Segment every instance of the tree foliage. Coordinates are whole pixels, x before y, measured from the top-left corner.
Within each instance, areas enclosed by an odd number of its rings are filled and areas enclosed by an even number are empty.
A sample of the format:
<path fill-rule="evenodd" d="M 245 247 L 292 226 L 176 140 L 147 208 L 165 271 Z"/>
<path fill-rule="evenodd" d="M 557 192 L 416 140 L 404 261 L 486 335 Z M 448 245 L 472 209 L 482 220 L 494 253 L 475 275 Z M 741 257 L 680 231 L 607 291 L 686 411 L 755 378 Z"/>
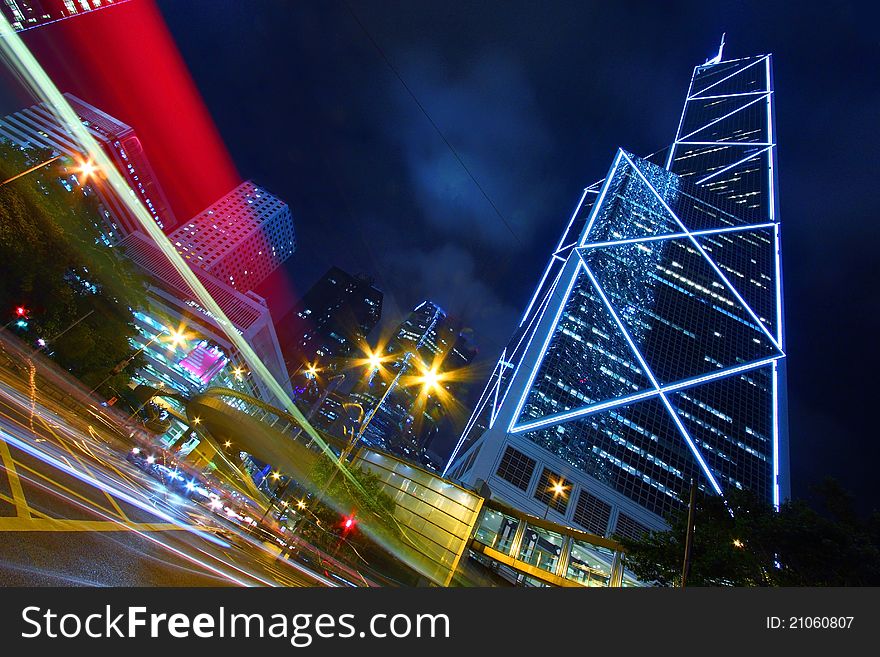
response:
<path fill-rule="evenodd" d="M 384 486 L 378 476 L 360 468 L 348 467 L 358 487 L 339 472 L 335 461 L 322 454 L 313 467 L 308 478 L 316 490 L 323 491 L 320 504 L 311 504 L 311 512 L 300 529 L 303 537 L 320 545 L 341 549 L 353 548 L 361 554 L 370 547 L 369 535 L 380 536 L 387 538 L 396 534 L 396 526 L 392 519 L 396 502 L 384 491 Z M 346 516 L 355 518 L 355 526 L 346 532 L 343 523 Z"/>
<path fill-rule="evenodd" d="M 117 249 L 107 247 L 101 240 L 100 204 L 91 188 L 77 186 L 68 162 L 59 160 L 0 187 L 0 315 L 3 325 L 13 319 L 14 307 L 23 306 L 29 310 L 27 328 L 11 327 L 18 335 L 33 345 L 40 337 L 47 342 L 45 352 L 90 387 L 102 382 L 115 366 L 134 355 L 128 339 L 136 334 L 130 310 L 145 305 L 144 281 Z M 51 157 L 52 153 L 41 149 L 22 150 L 6 142 L 0 142 L 0 179 L 5 180 Z M 122 387 L 130 376 L 123 372 L 104 383 L 103 391 L 109 395 L 111 388 Z M 142 365 L 141 357 L 131 359 L 127 372 Z"/>
<path fill-rule="evenodd" d="M 749 492 L 733 491 L 725 499 L 717 496 L 697 496 L 694 537 L 688 585 L 703 586 L 873 586 L 880 584 L 880 515 L 876 511 L 867 519 L 860 518 L 854 509 L 852 497 L 833 480 L 828 479 L 817 490 L 825 506 L 821 513 L 800 500 L 783 502 L 778 512 Z M 620 538 L 626 550 L 628 566 L 641 580 L 663 586 L 680 586 L 687 521 L 687 508 L 668 517 L 669 531 L 649 533 L 639 540 Z"/>

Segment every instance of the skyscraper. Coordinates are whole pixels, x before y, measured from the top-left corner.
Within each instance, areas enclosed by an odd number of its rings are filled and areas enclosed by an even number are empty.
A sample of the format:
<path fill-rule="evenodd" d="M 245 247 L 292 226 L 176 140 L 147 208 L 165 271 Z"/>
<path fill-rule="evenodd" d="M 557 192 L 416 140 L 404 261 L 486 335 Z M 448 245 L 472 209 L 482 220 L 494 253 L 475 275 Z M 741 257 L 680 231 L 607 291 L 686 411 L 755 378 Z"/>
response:
<path fill-rule="evenodd" d="M 202 268 L 241 292 L 245 292 L 254 288 L 291 255 L 296 247 L 293 222 L 289 208 L 282 200 L 247 180 L 191 219 L 169 235 L 169 239 L 192 268 Z"/>
<path fill-rule="evenodd" d="M 3 0 L 0 4 L 0 9 L 16 31 L 22 31 L 89 12 L 98 9 L 102 9 L 127 2 L 129 0 Z"/>
<path fill-rule="evenodd" d="M 160 228 L 168 230 L 175 226 L 176 219 L 139 140 L 132 127 L 71 94 L 65 93 L 65 98 L 79 118 L 114 163 Z M 82 162 L 87 160 L 82 148 L 64 128 L 46 106 L 40 103 L 0 119 L 0 138 L 24 148 L 43 148 Z M 108 241 L 115 242 L 138 229 L 138 222 L 109 186 L 101 185 L 100 178 L 92 177 L 88 183 L 96 192 L 104 208 L 105 225 L 103 229 Z"/>
<path fill-rule="evenodd" d="M 443 309 L 429 301 L 424 301 L 415 308 L 399 326 L 383 350 L 383 364 L 369 378 L 367 383 L 354 390 L 353 396 L 364 408 L 367 414 L 363 438 L 365 442 L 429 466 L 436 467 L 427 455 L 427 448 L 444 425 L 448 426 L 450 410 L 455 406 L 455 398 L 464 396 L 464 387 L 459 377 L 450 375 L 471 362 L 476 354 Z M 429 377 L 433 383 L 426 386 Z"/>
<path fill-rule="evenodd" d="M 331 267 L 321 278 L 286 315 L 275 323 L 288 369 L 292 373 L 307 363 L 323 367 L 332 366 L 340 359 L 348 358 L 357 352 L 359 346 L 378 323 L 381 315 L 383 293 L 375 287 L 369 279 L 351 275 L 337 267 Z"/>
<path fill-rule="evenodd" d="M 496 496 L 529 512 L 571 523 L 594 533 L 633 536 L 664 526 L 663 517 L 682 505 L 692 478 L 704 492 L 722 495 L 730 489 L 748 489 L 777 506 L 788 494 L 786 409 L 773 86 L 770 55 L 723 61 L 720 55 L 694 69 L 675 139 L 663 157 L 639 158 L 620 149 L 605 179 L 585 189 L 515 334 L 502 356 L 447 466 L 447 472 L 469 484 L 484 480 Z"/>
<path fill-rule="evenodd" d="M 231 364 L 247 369 L 242 356 L 224 333 L 215 316 L 201 305 L 187 284 L 160 249 L 144 233 L 133 233 L 123 244 L 124 253 L 147 277 L 147 307 L 134 311 L 134 322 L 141 335 L 139 345 L 144 347 L 148 365 L 136 378 L 153 385 L 163 384 L 169 388 L 188 393 L 200 391 L 209 384 L 216 385 L 215 379 L 226 365 Z M 206 272 L 196 269 L 196 275 L 233 325 L 244 337 L 278 382 L 288 391 L 286 369 L 269 310 L 264 300 L 252 292 L 242 293 Z M 271 401 L 275 398 L 259 377 L 251 377 L 243 372 L 238 376 L 245 391 Z"/>

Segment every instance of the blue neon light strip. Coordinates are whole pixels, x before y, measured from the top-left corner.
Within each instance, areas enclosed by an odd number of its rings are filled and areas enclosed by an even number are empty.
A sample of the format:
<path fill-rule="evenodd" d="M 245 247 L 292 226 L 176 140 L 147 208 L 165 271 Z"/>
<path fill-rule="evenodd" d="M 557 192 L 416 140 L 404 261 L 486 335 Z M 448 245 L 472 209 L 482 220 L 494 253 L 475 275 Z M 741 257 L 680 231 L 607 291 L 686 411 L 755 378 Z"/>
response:
<path fill-rule="evenodd" d="M 709 256 L 700 244 L 662 197 L 641 172 L 638 168 L 633 165 L 633 168 L 639 176 L 651 190 L 660 202 L 675 220 L 686 234 L 690 240 L 708 263 L 727 286 L 750 315 L 758 327 L 778 350 L 783 353 L 780 345 L 774 336 L 772 336 L 765 326 L 720 269 Z M 624 152 L 624 157 L 632 164 L 630 159 Z"/>
<path fill-rule="evenodd" d="M 513 386 L 525 355 L 528 351 L 537 333 L 537 329 L 531 334 L 518 363 L 510 380 L 510 382 L 502 397 L 501 401 L 496 408 L 499 408 L 503 406 L 510 391 Z M 544 307 L 536 317 L 536 327 L 539 325 L 550 304 L 549 303 L 562 276 L 564 269 L 564 264 L 558 274 L 544 301 Z M 528 391 L 528 386 L 522 395 L 524 396 L 520 399 L 519 406 L 521 406 Z M 518 414 L 514 414 L 515 419 Z"/>
<path fill-rule="evenodd" d="M 514 425 L 519 417 L 525 400 L 531 388 L 538 371 L 542 363 L 548 347 L 555 333 L 555 329 L 564 310 L 581 268 L 585 266 L 583 261 L 578 254 L 577 261 L 563 297 L 556 312 L 554 319 L 548 331 L 540 351 L 536 362 L 530 373 L 523 392 L 518 402 L 509 424 L 508 428 L 508 432 L 512 431 Z M 524 356 L 517 369 L 517 371 L 525 358 Z"/>
<path fill-rule="evenodd" d="M 747 162 L 752 159 L 758 157 L 769 150 L 772 147 L 768 146 L 751 155 L 745 157 L 736 162 L 721 169 L 701 179 L 694 184 L 701 185 L 707 181 L 736 167 Z M 768 98 L 769 103 L 769 94 L 767 94 Z"/>
<path fill-rule="evenodd" d="M 481 412 L 489 400 L 493 386 L 497 387 L 497 382 L 493 384 L 507 350 L 503 350 L 501 357 L 494 368 L 487 384 L 484 388 L 473 412 L 463 430 L 459 440 L 452 452 L 446 466 L 448 469 L 448 464 L 452 462 L 470 430 Z"/>
<path fill-rule="evenodd" d="M 566 228 L 562 234 L 559 242 L 555 251 L 558 252 L 562 247 L 562 243 L 569 231 L 582 207 L 587 195 L 591 191 L 597 193 L 595 190 L 590 190 L 589 187 L 584 189 L 583 193 L 574 211 Z"/>
<path fill-rule="evenodd" d="M 765 142 L 721 142 L 699 141 L 679 141 L 677 145 L 695 145 L 718 146 L 747 147 L 764 146 L 762 147 L 773 146 L 773 144 Z"/>
<path fill-rule="evenodd" d="M 773 488 L 773 505 L 778 511 L 780 504 L 779 459 L 779 423 L 777 397 L 778 375 L 778 363 L 774 362 L 772 376 L 773 416 L 772 420 L 773 424 Z"/>
<path fill-rule="evenodd" d="M 612 179 L 620 163 L 621 157 L 624 155 L 622 149 L 618 149 L 616 156 L 602 186 L 599 196 L 592 208 L 587 224 L 584 229 L 580 242 L 581 246 L 585 243 L 593 224 L 602 205 Z"/>
<path fill-rule="evenodd" d="M 704 229 L 696 231 L 675 233 L 642 237 L 624 239 L 601 242 L 596 242 L 588 243 L 578 248 L 585 249 L 623 245 L 674 239 L 686 238 L 690 236 L 702 236 L 734 232 L 748 231 L 762 229 L 772 228 L 777 224 L 770 222 L 765 223 L 714 229 Z"/>
<path fill-rule="evenodd" d="M 722 491 L 711 471 L 702 456 L 665 394 L 660 388 L 659 383 L 640 352 L 614 309 L 608 300 L 604 291 L 585 262 L 581 259 L 584 270 L 602 299 L 639 362 L 660 397 L 703 471 L 716 493 L 721 495 Z"/>
<path fill-rule="evenodd" d="M 689 137 L 727 118 L 759 102 L 765 98 L 761 96 L 741 106 L 722 116 L 711 121 L 691 132 L 681 137 L 680 141 L 684 142 Z M 769 95 L 769 92 L 764 92 L 764 96 Z"/>
<path fill-rule="evenodd" d="M 693 377 L 674 383 L 661 386 L 657 389 L 628 396 L 547 416 L 521 425 L 516 425 L 513 429 L 512 433 L 519 433 L 528 432 L 591 415 L 599 411 L 622 406 L 651 397 L 655 396 L 661 392 L 665 394 L 675 392 L 719 379 L 728 378 L 740 373 L 760 368 L 777 362 L 781 357 L 777 356 L 749 363 L 715 371 L 709 374 Z"/>
<path fill-rule="evenodd" d="M 698 67 L 695 67 L 692 73 L 686 100 L 683 106 L 679 122 L 673 142 L 670 148 L 665 167 L 666 171 L 670 170 L 681 131 L 688 104 L 688 100 L 692 91 L 695 78 Z"/>
<path fill-rule="evenodd" d="M 768 93 L 765 89 L 760 91 L 744 92 L 706 96 L 700 95 L 696 97 L 689 97 L 686 102 L 689 102 L 694 99 L 699 100 L 703 100 L 727 98 L 732 98 L 746 96 L 751 96 L 762 95 Z"/>
<path fill-rule="evenodd" d="M 729 75 L 708 86 L 696 94 L 690 96 L 686 99 L 689 101 L 693 99 L 702 99 L 705 92 L 714 87 L 758 64 L 766 58 L 765 56 L 763 59 L 759 59 L 748 65 L 738 69 Z M 720 62 L 718 64 L 735 62 L 741 60 L 729 60 L 726 62 Z"/>

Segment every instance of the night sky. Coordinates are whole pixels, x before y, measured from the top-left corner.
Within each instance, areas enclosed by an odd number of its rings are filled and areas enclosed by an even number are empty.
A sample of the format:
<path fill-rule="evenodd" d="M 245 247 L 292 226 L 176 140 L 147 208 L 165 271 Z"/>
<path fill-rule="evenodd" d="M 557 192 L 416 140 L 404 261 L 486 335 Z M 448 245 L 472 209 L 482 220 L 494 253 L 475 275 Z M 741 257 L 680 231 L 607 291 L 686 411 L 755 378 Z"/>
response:
<path fill-rule="evenodd" d="M 617 146 L 646 156 L 672 141 L 693 67 L 715 54 L 722 31 L 727 33 L 726 58 L 774 52 L 789 386 L 792 489 L 796 497 L 809 496 L 809 486 L 830 474 L 859 495 L 863 511 L 878 506 L 873 479 L 880 452 L 874 418 L 878 346 L 877 183 L 880 39 L 865 3 L 700 3 L 384 1 L 163 1 L 157 2 L 240 177 L 252 179 L 290 203 L 299 247 L 285 268 L 262 287 L 277 318 L 331 265 L 372 276 L 385 294 L 385 330 L 421 300 L 431 298 L 473 330 L 483 368 L 478 390 L 519 318 L 584 186 L 604 177 Z M 181 220 L 215 200 L 169 190 Z M 123 19 L 126 6 L 70 21 Z M 492 203 L 481 193 L 431 122 L 454 148 Z"/>

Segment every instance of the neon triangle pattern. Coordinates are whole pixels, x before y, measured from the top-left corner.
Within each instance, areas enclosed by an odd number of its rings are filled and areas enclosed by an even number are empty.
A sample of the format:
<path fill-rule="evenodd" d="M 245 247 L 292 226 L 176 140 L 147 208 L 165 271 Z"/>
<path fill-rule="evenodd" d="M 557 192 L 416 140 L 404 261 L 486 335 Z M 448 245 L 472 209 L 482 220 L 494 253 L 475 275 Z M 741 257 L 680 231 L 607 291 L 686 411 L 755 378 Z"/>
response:
<path fill-rule="evenodd" d="M 482 480 L 509 502 L 528 511 L 541 513 L 536 476 L 515 475 L 498 466 L 501 454 L 516 450 L 527 456 L 521 463 L 535 462 L 573 483 L 573 491 L 613 506 L 608 534 L 616 523 L 660 528 L 667 513 L 679 507 L 692 479 L 705 491 L 721 495 L 731 488 L 748 488 L 777 505 L 787 494 L 787 435 L 785 413 L 785 351 L 781 286 L 780 233 L 775 186 L 776 152 L 770 55 L 723 61 L 719 57 L 695 68 L 676 135 L 664 157 L 641 158 L 619 149 L 604 180 L 585 189 L 510 343 L 503 353 L 443 473 L 468 484 Z M 570 504 L 566 521 L 577 525 L 576 504 Z"/>

